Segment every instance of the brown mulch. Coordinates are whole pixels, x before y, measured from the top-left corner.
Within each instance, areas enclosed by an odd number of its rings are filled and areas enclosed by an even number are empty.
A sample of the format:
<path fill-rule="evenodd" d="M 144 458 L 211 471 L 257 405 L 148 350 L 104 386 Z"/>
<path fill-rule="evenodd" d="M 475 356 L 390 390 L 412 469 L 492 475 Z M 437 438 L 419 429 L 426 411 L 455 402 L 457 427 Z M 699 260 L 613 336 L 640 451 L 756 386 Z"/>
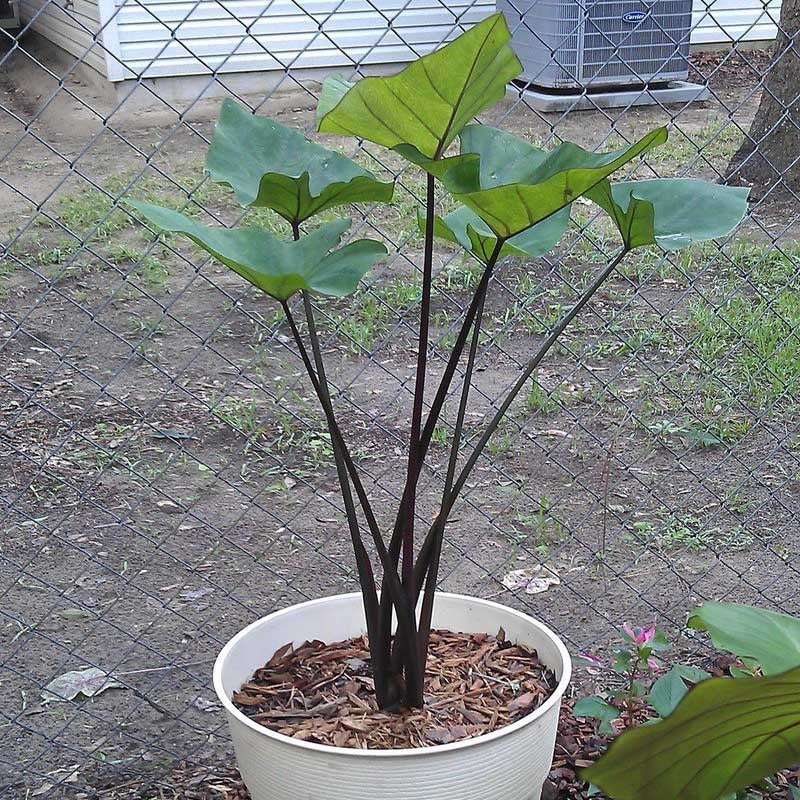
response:
<path fill-rule="evenodd" d="M 553 673 L 542 665 L 535 652 L 507 641 L 502 630 L 495 636 L 484 634 L 464 634 L 438 630 L 431 633 L 425 683 L 425 706 L 421 709 L 380 710 L 377 706 L 369 663 L 369 649 L 364 637 L 328 644 L 312 640 L 295 649 L 290 645 L 283 646 L 232 698 L 243 713 L 262 725 L 287 736 L 337 747 L 378 749 L 413 748 L 444 744 L 483 735 L 512 723 L 536 710 L 553 692 L 557 682 Z"/>

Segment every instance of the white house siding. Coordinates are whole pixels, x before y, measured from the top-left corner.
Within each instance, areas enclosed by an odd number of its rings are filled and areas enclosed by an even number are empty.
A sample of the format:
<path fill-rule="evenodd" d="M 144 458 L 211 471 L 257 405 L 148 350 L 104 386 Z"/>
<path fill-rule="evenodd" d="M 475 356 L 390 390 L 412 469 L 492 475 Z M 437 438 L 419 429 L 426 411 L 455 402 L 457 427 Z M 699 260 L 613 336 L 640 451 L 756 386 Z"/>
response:
<path fill-rule="evenodd" d="M 19 8 L 22 24 L 26 25 L 32 21 L 31 28 L 62 49 L 95 69 L 103 75 L 107 75 L 106 58 L 102 46 L 95 39 L 100 29 L 100 15 L 97 0 L 74 0 L 70 2 L 63 0 L 21 0 Z"/>
<path fill-rule="evenodd" d="M 103 38 L 110 55 L 96 45 L 85 55 L 86 61 L 112 79 L 208 74 L 212 69 L 227 72 L 265 71 L 312 67 L 345 69 L 355 63 L 372 64 L 403 62 L 432 49 L 458 33 L 461 25 L 473 24 L 496 10 L 494 3 L 483 0 L 303 0 L 76 0 L 67 7 L 66 0 L 21 0 L 22 15 L 28 21 L 42 6 L 46 6 L 32 27 L 76 57 L 85 53 L 103 20 Z M 694 0 L 692 44 L 706 44 L 773 39 L 780 10 L 780 0 Z"/>
<path fill-rule="evenodd" d="M 135 72 L 149 77 L 203 73 L 212 68 L 228 72 L 313 67 L 344 68 L 357 62 L 371 64 L 401 62 L 428 51 L 457 33 L 456 18 L 466 25 L 473 24 L 494 11 L 494 4 L 458 0 L 445 6 L 436 0 L 247 0 L 120 0 L 118 33 L 122 60 Z"/>
<path fill-rule="evenodd" d="M 781 0 L 694 0 L 692 43 L 696 45 L 714 43 L 731 43 L 737 41 L 767 41 L 775 38 L 780 14 Z"/>

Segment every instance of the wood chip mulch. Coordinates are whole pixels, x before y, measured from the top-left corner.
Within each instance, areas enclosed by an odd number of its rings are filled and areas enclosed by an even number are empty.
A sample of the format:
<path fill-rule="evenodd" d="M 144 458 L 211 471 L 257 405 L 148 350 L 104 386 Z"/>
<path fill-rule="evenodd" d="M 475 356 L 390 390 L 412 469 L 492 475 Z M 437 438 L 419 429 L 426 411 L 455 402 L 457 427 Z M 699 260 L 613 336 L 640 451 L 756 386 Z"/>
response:
<path fill-rule="evenodd" d="M 413 748 L 445 744 L 482 735 L 512 723 L 537 709 L 552 693 L 557 683 L 554 674 L 541 664 L 535 652 L 507 641 L 502 630 L 495 636 L 484 634 L 469 635 L 437 630 L 431 633 L 425 685 L 425 708 L 382 711 L 377 708 L 370 671 L 368 646 L 364 637 L 328 644 L 313 640 L 296 649 L 286 644 L 232 697 L 235 704 L 253 720 L 277 732 L 303 740 L 340 747 L 378 749 Z"/>

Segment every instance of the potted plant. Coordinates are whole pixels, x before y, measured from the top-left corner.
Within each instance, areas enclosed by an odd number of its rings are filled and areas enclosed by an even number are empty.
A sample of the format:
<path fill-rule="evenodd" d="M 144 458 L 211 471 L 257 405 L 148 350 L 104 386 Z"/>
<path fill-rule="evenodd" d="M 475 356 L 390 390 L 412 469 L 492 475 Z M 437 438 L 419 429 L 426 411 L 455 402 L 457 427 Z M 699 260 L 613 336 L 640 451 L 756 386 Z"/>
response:
<path fill-rule="evenodd" d="M 552 758 L 560 701 L 570 675 L 569 655 L 555 633 L 530 617 L 490 601 L 435 592 L 447 519 L 482 451 L 510 406 L 564 330 L 632 249 L 656 245 L 668 251 L 729 233 L 746 211 L 746 191 L 688 179 L 609 182 L 609 176 L 667 139 L 664 127 L 617 151 L 597 154 L 566 142 L 548 153 L 513 135 L 470 121 L 505 95 L 507 83 L 521 72 L 504 18 L 496 14 L 391 77 L 368 77 L 352 85 L 335 76 L 324 81 L 318 108 L 318 131 L 355 136 L 391 149 L 426 173 L 426 199 L 418 221 L 424 240 L 416 370 L 404 490 L 389 530 L 372 506 L 331 397 L 315 317 L 314 295 L 343 296 L 353 292 L 366 271 L 387 252 L 382 243 L 364 238 L 339 246 L 351 222 L 345 218 L 315 225 L 314 216 L 344 204 L 390 201 L 393 189 L 350 160 L 273 121 L 256 116 L 226 100 L 207 157 L 210 178 L 231 188 L 242 206 L 270 208 L 287 222 L 292 234 L 285 242 L 260 227 L 213 228 L 169 209 L 138 202 L 131 203 L 156 229 L 183 234 L 279 303 L 327 423 L 360 584 L 360 593 L 319 599 L 276 612 L 250 625 L 227 644 L 215 665 L 214 682 L 229 721 L 241 771 L 254 800 L 398 798 L 478 800 L 528 800 L 538 797 Z M 497 266 L 507 256 L 528 261 L 552 250 L 569 226 L 572 202 L 586 196 L 611 216 L 622 238 L 619 252 L 585 287 L 577 300 L 535 351 L 461 463 L 462 437 L 485 301 Z M 458 245 L 481 264 L 481 274 L 436 387 L 427 386 L 435 238 Z M 465 363 L 439 512 L 421 536 L 415 507 L 420 476 L 436 425 L 463 359 Z M 439 217 L 434 206 L 437 181 L 459 207 Z"/>

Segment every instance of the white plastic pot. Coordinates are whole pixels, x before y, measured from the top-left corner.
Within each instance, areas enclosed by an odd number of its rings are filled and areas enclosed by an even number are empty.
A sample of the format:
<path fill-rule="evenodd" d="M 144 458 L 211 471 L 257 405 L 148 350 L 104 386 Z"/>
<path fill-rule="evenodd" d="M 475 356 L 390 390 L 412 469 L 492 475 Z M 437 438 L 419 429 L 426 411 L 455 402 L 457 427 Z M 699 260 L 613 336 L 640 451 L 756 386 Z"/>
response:
<path fill-rule="evenodd" d="M 214 686 L 228 719 L 241 774 L 254 800 L 538 800 L 553 757 L 561 699 L 571 677 L 571 660 L 561 640 L 547 627 L 524 614 L 491 601 L 444 593 L 437 594 L 433 617 L 433 627 L 459 632 L 496 634 L 501 626 L 510 640 L 536 649 L 542 662 L 554 671 L 559 680 L 554 694 L 533 713 L 508 726 L 477 738 L 427 748 L 384 750 L 362 750 L 319 745 L 280 735 L 250 720 L 234 706 L 230 698 L 277 649 L 291 640 L 298 646 L 307 640 L 338 641 L 360 635 L 366 630 L 360 593 L 329 597 L 296 605 L 258 620 L 233 637 L 219 654 L 214 667 Z"/>

